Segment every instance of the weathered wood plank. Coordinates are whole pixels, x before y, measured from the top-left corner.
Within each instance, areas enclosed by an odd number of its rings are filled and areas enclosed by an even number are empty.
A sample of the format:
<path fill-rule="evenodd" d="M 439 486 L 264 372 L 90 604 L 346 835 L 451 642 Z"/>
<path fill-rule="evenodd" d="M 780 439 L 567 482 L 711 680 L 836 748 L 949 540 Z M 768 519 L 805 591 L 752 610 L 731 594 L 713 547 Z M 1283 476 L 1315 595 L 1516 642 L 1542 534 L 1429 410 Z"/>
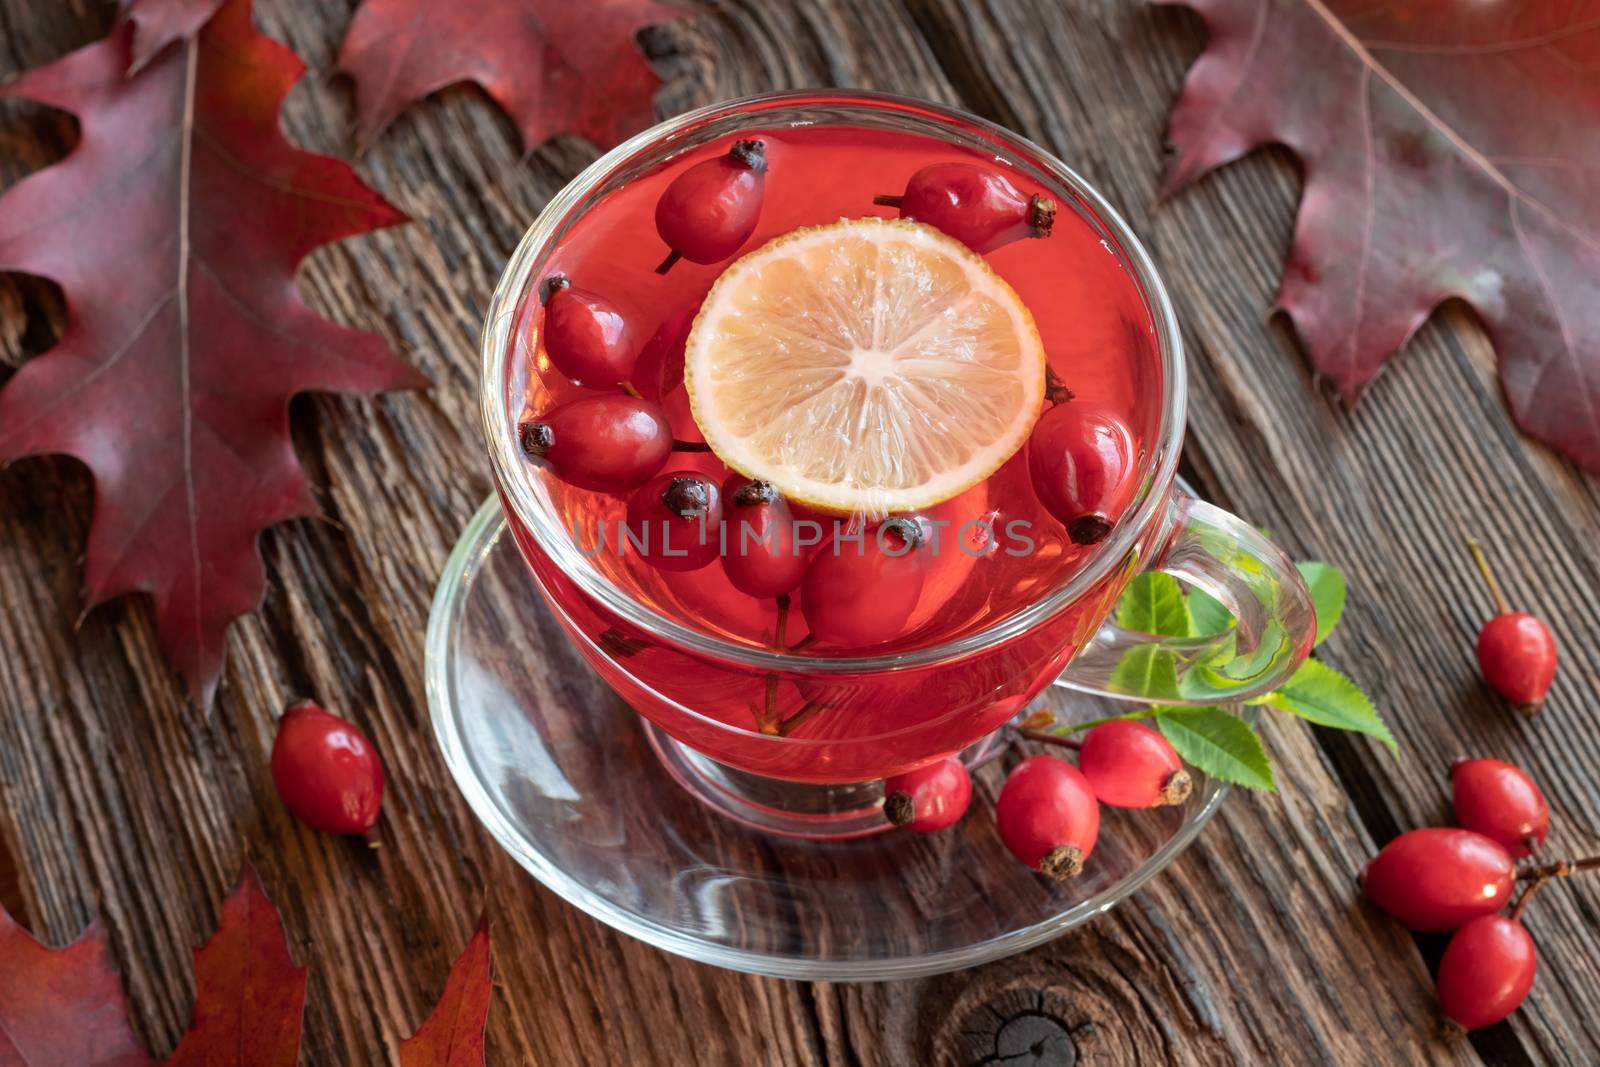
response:
<path fill-rule="evenodd" d="M 29 460 L 0 475 L 0 814 L 23 871 L 21 888 L 36 929 L 60 942 L 103 909 L 141 1034 L 158 1052 L 170 1048 L 189 1017 L 189 949 L 209 932 L 241 858 L 249 854 L 283 912 L 297 958 L 313 965 L 304 1064 L 383 1063 L 426 1012 L 487 897 L 498 943 L 491 1062 L 969 1065 L 1037 1047 L 1034 1063 L 1591 1062 L 1600 1050 L 1594 889 L 1547 893 L 1533 922 L 1544 964 L 1530 1007 L 1471 1046 L 1434 1043 L 1427 967 L 1408 937 L 1355 903 L 1350 881 L 1377 839 L 1444 814 L 1442 768 L 1460 750 L 1522 760 L 1550 793 L 1562 844 L 1592 847 L 1596 835 L 1595 485 L 1507 429 L 1482 335 L 1464 312 L 1431 324 L 1352 415 L 1318 392 L 1285 329 L 1262 326 L 1292 222 L 1298 180 L 1283 154 L 1249 160 L 1154 209 L 1164 110 L 1202 39 L 1192 16 L 1123 2 L 904 0 L 728 0 L 642 37 L 663 76 L 662 113 L 761 89 L 828 83 L 883 88 L 957 102 L 1041 140 L 1098 184 L 1151 242 L 1184 317 L 1193 377 L 1190 460 L 1205 489 L 1296 548 L 1345 565 L 1358 598 L 1328 655 L 1375 694 L 1405 745 L 1400 761 L 1373 745 L 1278 722 L 1267 733 L 1285 788 L 1278 798 L 1234 797 L 1203 839 L 1154 884 L 1088 928 L 1021 958 L 923 982 L 857 987 L 760 981 L 685 963 L 605 930 L 537 887 L 481 833 L 451 785 L 424 726 L 421 635 L 433 584 L 455 535 L 489 487 L 476 438 L 474 335 L 500 263 L 541 204 L 594 154 L 568 139 L 523 158 L 509 124 L 473 89 L 450 90 L 405 113 L 359 165 L 416 223 L 318 252 L 302 275 L 312 303 L 338 320 L 381 331 L 436 382 L 427 395 L 296 403 L 296 437 L 332 521 L 287 524 L 264 539 L 271 584 L 264 611 L 235 628 L 223 696 L 208 720 L 191 714 L 161 664 L 145 606 L 117 603 L 74 625 L 91 490 L 71 460 Z M 275 801 L 265 763 L 277 708 L 311 693 L 356 718 L 383 750 L 393 784 L 378 854 L 305 831 Z M 1457 545 L 1465 528 L 1504 546 L 1498 561 L 1510 592 L 1554 621 L 1566 659 L 1548 717 L 1523 724 L 1482 693 L 1472 674 L 1470 638 L 1488 605 Z M 0 7 L 0 70 L 37 65 L 104 32 L 105 6 L 12 0 Z M 259 24 L 328 71 L 353 1 L 260 0 Z M 50 286 L 0 280 L 0 352 L 11 365 L 47 346 L 63 318 Z M 284 126 L 309 149 L 347 154 L 352 110 L 349 85 L 312 76 L 291 98 Z M 72 125 L 37 109 L 0 105 L 0 181 L 9 182 L 62 153 Z"/>

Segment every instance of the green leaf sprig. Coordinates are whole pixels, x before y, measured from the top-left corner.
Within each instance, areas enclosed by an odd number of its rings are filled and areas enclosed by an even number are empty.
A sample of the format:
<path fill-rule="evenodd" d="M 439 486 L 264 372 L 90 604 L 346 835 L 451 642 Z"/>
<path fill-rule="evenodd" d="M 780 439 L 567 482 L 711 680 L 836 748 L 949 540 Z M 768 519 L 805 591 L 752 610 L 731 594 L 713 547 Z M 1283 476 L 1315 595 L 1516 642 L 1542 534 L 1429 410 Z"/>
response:
<path fill-rule="evenodd" d="M 1080 723 L 1057 724 L 1050 731 L 1063 737 L 1113 720 L 1152 719 L 1183 760 L 1212 777 L 1259 790 L 1276 789 L 1270 762 L 1255 726 L 1219 705 L 1183 706 L 1159 703 L 1127 714 Z M 1112 689 L 1153 700 L 1209 699 L 1268 666 L 1235 655 L 1232 640 L 1211 643 L 1181 676 L 1174 653 L 1148 645 L 1131 648 L 1113 671 Z M 1315 658 L 1307 658 L 1285 685 L 1246 703 L 1277 709 L 1321 726 L 1367 734 L 1396 750 L 1396 741 L 1366 694 L 1347 677 Z M 1233 631 L 1237 621 L 1222 603 L 1199 589 L 1189 590 L 1168 574 L 1153 572 L 1139 575 L 1128 586 L 1117 606 L 1117 623 L 1131 630 L 1171 637 L 1221 637 Z M 1312 595 L 1318 622 L 1315 644 L 1321 646 L 1342 618 L 1347 592 L 1344 576 L 1336 567 L 1318 560 L 1297 565 Z"/>

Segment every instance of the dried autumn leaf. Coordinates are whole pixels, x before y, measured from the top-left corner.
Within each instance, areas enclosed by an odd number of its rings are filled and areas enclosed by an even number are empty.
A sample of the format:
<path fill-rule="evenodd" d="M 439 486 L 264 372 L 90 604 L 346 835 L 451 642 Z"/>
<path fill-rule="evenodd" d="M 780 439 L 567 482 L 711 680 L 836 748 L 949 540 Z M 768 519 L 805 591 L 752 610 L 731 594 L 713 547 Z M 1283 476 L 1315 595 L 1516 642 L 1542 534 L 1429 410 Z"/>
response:
<path fill-rule="evenodd" d="M 307 969 L 295 965 L 289 956 L 279 911 L 263 894 L 253 868 L 246 864 L 237 887 L 224 903 L 216 934 L 195 952 L 196 1001 L 191 1026 L 163 1067 L 294 1067 L 298 1063 Z"/>
<path fill-rule="evenodd" d="M 69 1063 L 78 1067 L 148 1067 L 152 1062 L 139 1046 L 127 1022 L 125 1002 L 116 973 L 111 966 L 105 936 L 96 921 L 72 944 L 56 951 L 42 946 L 0 907 L 0 1064 L 17 1067 L 58 1067 Z"/>
<path fill-rule="evenodd" d="M 96 476 L 97 498 L 86 563 L 85 596 L 90 607 L 126 592 L 153 596 L 162 645 L 198 703 L 209 704 L 220 676 L 227 625 L 259 604 L 265 585 L 257 538 L 268 525 L 317 511 L 288 435 L 288 400 L 304 390 L 367 392 L 425 384 L 374 335 L 330 323 L 305 306 L 293 281 L 297 263 L 318 245 L 404 220 L 344 163 L 293 149 L 277 128 L 281 102 L 304 68 L 291 52 L 251 29 L 249 0 L 230 0 L 195 38 L 177 42 L 129 78 L 131 26 L 0 88 L 0 92 L 71 110 L 81 121 L 81 142 L 65 160 L 24 179 L 0 197 L 0 268 L 45 276 L 61 284 L 71 312 L 61 343 L 23 367 L 0 393 L 0 460 L 45 453 L 76 455 Z"/>
<path fill-rule="evenodd" d="M 574 133 L 605 149 L 646 126 L 652 118 L 652 96 L 659 83 L 632 39 L 641 27 L 681 16 L 686 12 L 645 0 L 486 0 L 365 0 L 352 20 L 340 50 L 339 68 L 357 81 L 357 141 L 367 145 L 411 102 L 446 86 L 465 81 L 478 83 L 512 118 L 529 150 L 558 133 Z"/>
<path fill-rule="evenodd" d="M 402 1042 L 399 1058 L 401 1067 L 483 1067 L 485 1060 L 485 1029 L 492 991 L 488 918 L 486 913 L 481 919 L 476 932 L 453 965 L 443 993 L 433 1011 L 414 1035 Z"/>
<path fill-rule="evenodd" d="M 1207 49 L 1190 71 L 1170 120 L 1169 138 L 1178 151 L 1164 183 L 1168 192 L 1267 143 L 1284 143 L 1305 163 L 1305 192 L 1277 303 L 1291 315 L 1317 366 L 1351 402 L 1442 300 L 1458 295 L 1477 309 L 1498 352 L 1501 380 L 1519 426 L 1600 471 L 1600 198 L 1594 195 L 1600 176 L 1600 18 L 1593 3 L 1452 3 L 1375 5 L 1354 0 L 1157 0 L 1198 9 L 1211 31 Z"/>

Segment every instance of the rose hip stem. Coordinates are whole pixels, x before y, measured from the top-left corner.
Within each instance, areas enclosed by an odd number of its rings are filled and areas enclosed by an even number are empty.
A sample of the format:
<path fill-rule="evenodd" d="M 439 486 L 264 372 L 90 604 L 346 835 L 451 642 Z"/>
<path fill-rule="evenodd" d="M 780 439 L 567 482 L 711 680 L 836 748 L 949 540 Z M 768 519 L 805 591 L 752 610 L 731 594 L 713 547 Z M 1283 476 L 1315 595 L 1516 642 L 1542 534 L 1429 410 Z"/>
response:
<path fill-rule="evenodd" d="M 777 650 L 781 651 L 785 650 L 787 617 L 791 601 L 788 594 L 781 594 L 775 598 L 776 608 L 775 635 L 774 643 Z"/>
<path fill-rule="evenodd" d="M 765 676 L 764 708 L 759 727 L 763 734 L 781 737 L 783 724 L 777 708 L 777 699 L 779 680 L 777 673 L 769 670 Z M 774 636 L 774 648 L 780 652 L 785 651 L 786 628 L 787 616 L 791 599 L 785 594 L 774 599 L 777 607 Z"/>
<path fill-rule="evenodd" d="M 879 194 L 874 196 L 873 203 L 880 206 L 899 207 L 904 199 L 903 195 L 897 194 Z"/>
<path fill-rule="evenodd" d="M 1475 538 L 1467 537 L 1466 543 L 1477 567 L 1490 591 L 1498 614 L 1504 615 L 1511 614 L 1511 610 L 1502 592 L 1501 588 L 1480 544 Z"/>
<path fill-rule="evenodd" d="M 1075 750 L 1081 749 L 1082 743 L 1078 741 L 1041 731 L 1018 727 L 1014 730 L 1019 736 L 1025 739 Z"/>
<path fill-rule="evenodd" d="M 1600 869 L 1600 855 L 1573 860 L 1562 860 L 1526 870 L 1517 875 L 1517 880 L 1528 883 L 1511 910 L 1509 917 L 1512 922 L 1518 922 L 1532 898 L 1553 881 L 1586 871 Z"/>
<path fill-rule="evenodd" d="M 792 715 L 782 721 L 779 728 L 779 736 L 787 736 L 802 725 L 818 712 L 825 709 L 827 705 L 814 701 L 809 701 Z"/>
<path fill-rule="evenodd" d="M 1600 870 L 1600 855 L 1571 860 L 1560 860 L 1527 869 L 1517 875 L 1519 881 L 1538 881 L 1548 879 L 1569 877 L 1576 874 L 1593 870 Z"/>

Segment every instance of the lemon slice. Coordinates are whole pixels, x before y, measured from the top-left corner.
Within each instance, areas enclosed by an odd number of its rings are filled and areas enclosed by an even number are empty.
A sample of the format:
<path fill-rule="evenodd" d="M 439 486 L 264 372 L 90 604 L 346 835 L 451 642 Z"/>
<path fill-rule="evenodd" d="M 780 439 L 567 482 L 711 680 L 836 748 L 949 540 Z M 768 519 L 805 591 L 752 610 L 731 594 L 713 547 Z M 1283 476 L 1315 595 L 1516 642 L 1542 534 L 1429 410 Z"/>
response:
<path fill-rule="evenodd" d="M 1040 413 L 1046 376 L 1045 354 L 1030 312 L 1009 285 L 963 244 L 930 227 L 909 221 L 867 218 L 793 231 L 740 258 L 721 275 L 703 303 L 686 345 L 684 374 L 695 419 L 711 449 L 732 469 L 772 484 L 791 500 L 824 510 L 873 516 L 922 508 L 947 500 L 987 478 L 1021 447 Z"/>

